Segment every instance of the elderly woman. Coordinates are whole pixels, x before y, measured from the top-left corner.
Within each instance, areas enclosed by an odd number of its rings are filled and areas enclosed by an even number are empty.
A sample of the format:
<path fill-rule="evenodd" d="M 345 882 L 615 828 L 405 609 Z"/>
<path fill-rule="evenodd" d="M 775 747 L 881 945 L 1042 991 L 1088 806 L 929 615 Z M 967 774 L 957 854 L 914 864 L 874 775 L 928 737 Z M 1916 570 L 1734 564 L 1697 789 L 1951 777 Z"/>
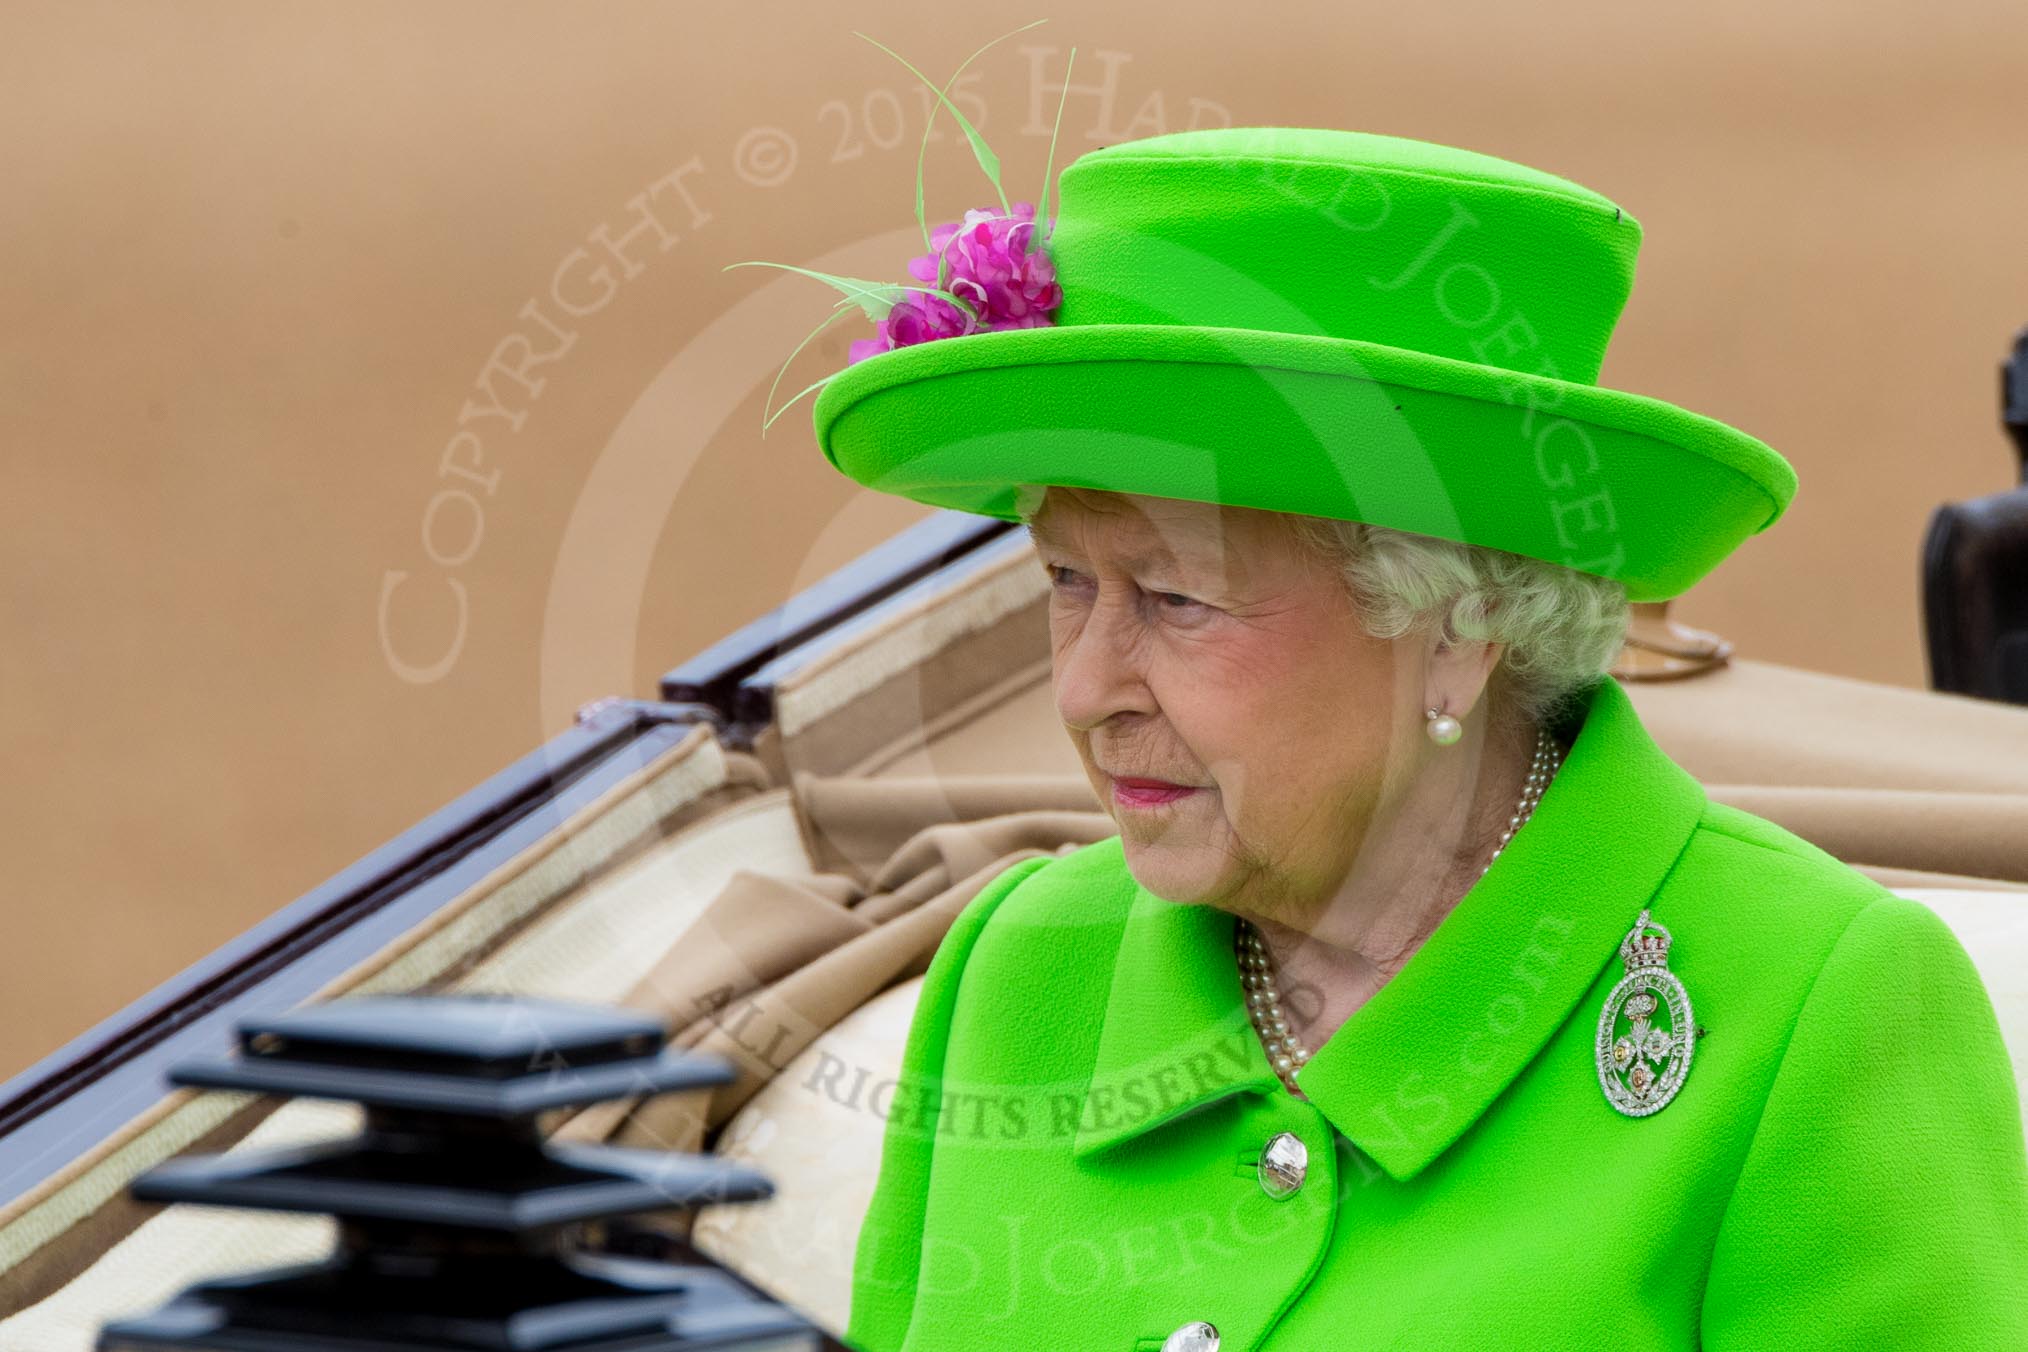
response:
<path fill-rule="evenodd" d="M 1349 132 L 1239 127 L 1105 146 L 1066 168 L 1052 231 L 989 212 L 933 241 L 947 265 L 929 296 L 961 320 L 941 334 L 895 322 L 817 400 L 818 439 L 840 470 L 882 491 L 1026 522 L 1047 578 L 1055 708 L 1118 835 L 1009 869 L 971 902 L 926 972 L 855 1265 L 849 1341 L 867 1351 L 1229 1352 L 1380 1348 L 1991 1348 L 2028 1346 L 2028 1187 L 2019 1104 L 1990 1001 L 1963 950 L 1939 918 L 1768 822 L 1716 803 L 1651 741 L 1608 669 L 1632 600 L 1674 596 L 1783 511 L 1795 480 L 1775 452 L 1728 426 L 1593 381 L 1631 280 L 1640 227 L 1620 207 L 1564 179 L 1462 150 Z"/>

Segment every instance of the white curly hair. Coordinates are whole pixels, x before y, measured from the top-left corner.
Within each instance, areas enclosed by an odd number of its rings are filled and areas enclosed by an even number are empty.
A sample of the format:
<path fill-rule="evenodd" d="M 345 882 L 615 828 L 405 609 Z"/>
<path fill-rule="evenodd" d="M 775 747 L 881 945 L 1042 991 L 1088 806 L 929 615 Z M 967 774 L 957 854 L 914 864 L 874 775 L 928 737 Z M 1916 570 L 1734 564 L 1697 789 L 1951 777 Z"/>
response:
<path fill-rule="evenodd" d="M 1505 646 L 1491 683 L 1507 713 L 1535 724 L 1553 720 L 1609 669 L 1623 642 L 1630 611 L 1623 583 L 1519 554 L 1357 522 L 1281 512 L 1297 541 L 1340 572 L 1369 635 L 1389 639 L 1442 626 L 1445 637 L 1496 642 Z M 1031 524 L 1043 505 L 1046 485 L 1020 485 L 1014 507 L 1023 525 Z"/>

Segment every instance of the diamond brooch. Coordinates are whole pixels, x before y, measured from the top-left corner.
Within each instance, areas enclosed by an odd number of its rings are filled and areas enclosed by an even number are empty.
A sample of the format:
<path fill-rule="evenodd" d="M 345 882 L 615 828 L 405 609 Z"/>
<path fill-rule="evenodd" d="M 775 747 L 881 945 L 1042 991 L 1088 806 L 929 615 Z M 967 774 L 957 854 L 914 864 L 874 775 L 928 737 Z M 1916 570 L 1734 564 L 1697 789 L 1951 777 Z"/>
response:
<path fill-rule="evenodd" d="M 1598 1074 L 1606 1099 L 1616 1110 L 1630 1117 L 1650 1116 L 1668 1104 L 1680 1089 L 1690 1065 L 1696 1034 L 1689 997 L 1678 977 L 1666 967 L 1671 935 L 1643 909 L 1619 947 L 1626 973 L 1608 995 L 1598 1025 L 1596 1043 Z"/>

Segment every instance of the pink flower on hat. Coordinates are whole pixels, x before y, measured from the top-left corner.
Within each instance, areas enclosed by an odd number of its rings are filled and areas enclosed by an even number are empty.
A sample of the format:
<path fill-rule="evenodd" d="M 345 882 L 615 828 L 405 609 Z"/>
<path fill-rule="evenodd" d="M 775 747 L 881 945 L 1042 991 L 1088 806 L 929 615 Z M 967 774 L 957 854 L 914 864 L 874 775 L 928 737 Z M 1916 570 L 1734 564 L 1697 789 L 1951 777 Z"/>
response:
<path fill-rule="evenodd" d="M 896 302 L 885 317 L 877 321 L 875 338 L 854 340 L 849 347 L 848 365 L 879 352 L 941 338 L 960 336 L 978 331 L 980 327 L 973 314 L 941 297 L 921 292 L 909 292 Z"/>
<path fill-rule="evenodd" d="M 961 221 L 936 226 L 929 235 L 933 252 L 911 259 L 907 269 L 917 281 L 937 286 L 940 256 L 946 273 L 944 289 L 964 303 L 963 307 L 925 292 L 908 292 L 876 326 L 876 337 L 851 343 L 848 364 L 883 351 L 922 342 L 980 332 L 1048 326 L 1063 297 L 1047 250 L 1034 249 L 1035 206 L 1026 201 L 1015 203 L 1009 213 L 972 208 Z"/>
<path fill-rule="evenodd" d="M 913 285 L 842 276 L 794 265 L 751 259 L 725 265 L 777 267 L 819 280 L 843 294 L 831 313 L 790 353 L 790 362 L 829 324 L 857 309 L 875 323 L 875 336 L 849 343 L 847 367 L 878 353 L 940 339 L 993 331 L 1051 326 L 1063 297 L 1049 249 L 1053 226 L 1049 165 L 1053 166 L 1062 114 L 1070 86 L 1069 61 L 1043 176 L 1040 211 L 1032 202 L 1008 202 L 997 157 L 948 94 L 904 59 L 865 34 L 857 34 L 899 61 L 937 97 L 926 120 L 916 173 L 915 221 L 932 251 L 908 263 Z M 938 112 L 947 109 L 969 142 L 979 166 L 993 185 L 1001 209 L 973 208 L 960 220 L 929 229 L 924 217 L 923 166 Z M 807 386 L 779 410 L 763 413 L 762 433 L 802 396 L 828 383 L 830 375 Z M 1000 41 L 1045 22 L 1039 18 L 979 48 L 964 65 Z M 786 361 L 774 384 L 778 386 L 789 365 Z"/>
<path fill-rule="evenodd" d="M 949 290 L 973 305 L 987 329 L 1036 327 L 1049 323 L 1048 314 L 1061 304 L 1061 293 L 1049 253 L 1032 249 L 1035 226 L 1035 205 L 1026 201 L 1014 203 L 1011 213 L 976 209 L 967 212 L 964 221 L 937 226 L 931 233 L 932 254 L 920 256 L 909 263 L 909 272 L 919 280 L 934 284 L 937 277 L 937 255 L 941 253 L 950 268 Z"/>

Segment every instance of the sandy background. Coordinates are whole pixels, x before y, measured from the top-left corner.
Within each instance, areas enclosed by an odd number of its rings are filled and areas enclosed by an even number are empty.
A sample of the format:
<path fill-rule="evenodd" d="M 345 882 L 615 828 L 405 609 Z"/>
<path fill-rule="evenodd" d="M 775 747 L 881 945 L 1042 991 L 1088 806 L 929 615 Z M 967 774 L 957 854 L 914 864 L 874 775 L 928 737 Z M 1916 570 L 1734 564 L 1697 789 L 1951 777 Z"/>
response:
<path fill-rule="evenodd" d="M 7 890 L 0 897 L 0 1075 L 19 1069 L 555 733 L 597 695 L 652 693 L 655 675 L 925 513 L 846 482 L 813 447 L 807 398 L 760 436 L 766 386 L 832 297 L 811 280 L 724 264 L 757 257 L 893 278 L 916 251 L 911 194 L 923 96 L 899 64 L 850 32 L 863 29 L 941 80 L 979 44 L 1037 17 L 1050 21 L 981 57 L 976 92 L 1014 197 L 1035 197 L 1067 47 L 1080 49 L 1057 167 L 1088 146 L 1204 124 L 1327 124 L 1442 140 L 1537 165 L 1605 191 L 1647 227 L 1639 280 L 1602 378 L 1749 428 L 1794 461 L 1803 484 L 1793 509 L 1676 607 L 1753 656 L 1892 683 L 1923 684 L 1915 551 L 1933 505 L 2003 487 L 2012 462 L 1995 424 L 1995 363 L 2028 313 L 2028 153 L 2018 97 L 2028 14 L 2019 4 L 1377 5 L 1088 4 L 1030 10 L 922 4 L 66 3 L 0 7 L 0 699 Z M 929 161 L 931 218 L 950 220 L 991 192 L 947 123 Z M 842 321 L 785 376 L 777 400 L 838 366 L 864 324 Z"/>

